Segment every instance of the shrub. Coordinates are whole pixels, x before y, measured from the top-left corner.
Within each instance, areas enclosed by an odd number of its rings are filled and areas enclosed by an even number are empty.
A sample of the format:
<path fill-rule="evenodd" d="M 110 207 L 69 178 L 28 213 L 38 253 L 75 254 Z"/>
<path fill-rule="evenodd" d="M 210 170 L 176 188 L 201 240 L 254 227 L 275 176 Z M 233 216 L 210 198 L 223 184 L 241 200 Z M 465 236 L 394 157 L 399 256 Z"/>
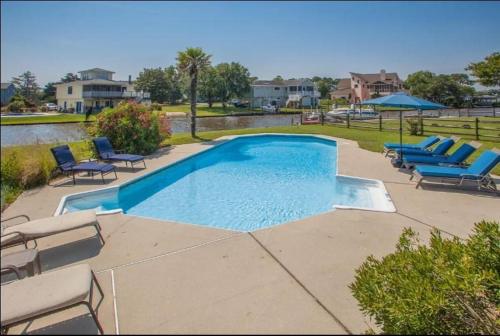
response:
<path fill-rule="evenodd" d="M 48 108 L 47 107 L 42 105 L 40 108 L 39 108 L 41 112 L 48 112 Z"/>
<path fill-rule="evenodd" d="M 410 133 L 410 135 L 420 135 L 420 127 L 418 118 L 407 118 L 406 121 L 408 125 L 408 130 Z"/>
<path fill-rule="evenodd" d="M 372 317 L 385 334 L 475 334 L 480 333 L 499 334 L 500 313 L 498 306 L 500 302 L 500 242 L 499 223 L 482 221 L 476 224 L 472 235 L 464 242 L 457 238 L 444 240 L 436 229 L 432 232 L 429 246 L 419 245 L 418 236 L 410 229 L 405 229 L 396 247 L 396 251 L 379 260 L 371 256 L 356 271 L 355 281 L 350 287 L 363 312 Z"/>
<path fill-rule="evenodd" d="M 124 150 L 131 153 L 146 154 L 150 154 L 156 150 L 165 135 L 161 134 L 158 118 L 155 114 L 147 110 L 146 106 L 132 102 L 122 102 L 114 108 L 105 110 L 98 115 L 93 134 L 97 136 L 107 136 L 115 148 Z"/>
<path fill-rule="evenodd" d="M 24 102 L 20 100 L 15 100 L 13 101 L 7 105 L 7 110 L 10 112 L 21 112 L 26 106 Z"/>

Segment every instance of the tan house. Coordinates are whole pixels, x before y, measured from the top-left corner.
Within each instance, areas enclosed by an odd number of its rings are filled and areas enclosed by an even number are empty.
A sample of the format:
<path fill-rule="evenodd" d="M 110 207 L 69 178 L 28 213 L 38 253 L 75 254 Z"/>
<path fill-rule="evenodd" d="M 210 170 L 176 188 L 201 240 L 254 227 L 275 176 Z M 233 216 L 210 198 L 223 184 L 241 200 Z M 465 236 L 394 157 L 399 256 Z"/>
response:
<path fill-rule="evenodd" d="M 302 107 L 314 107 L 318 105 L 320 94 L 315 83 L 310 79 L 302 78 L 300 79 L 295 79 L 278 81 L 274 80 L 256 80 L 251 85 L 251 91 L 250 95 L 252 107 L 260 107 L 267 104 L 275 106 L 284 107 L 284 106 L 301 108 Z"/>
<path fill-rule="evenodd" d="M 376 96 L 382 96 L 391 94 L 400 91 L 404 91 L 403 86 L 403 82 L 399 77 L 397 73 L 388 73 L 384 70 L 382 70 L 378 73 L 374 74 L 368 74 L 350 73 L 351 77 L 342 79 L 339 82 L 336 89 L 330 93 L 331 99 L 343 98 L 352 103 L 358 103 Z"/>
<path fill-rule="evenodd" d="M 57 104 L 61 110 L 79 113 L 84 113 L 88 111 L 99 111 L 103 108 L 108 107 L 113 107 L 121 101 L 126 100 L 132 100 L 146 104 L 150 104 L 150 95 L 148 92 L 136 91 L 130 75 L 128 81 L 117 81 L 112 78 L 114 72 L 98 68 L 88 69 L 90 70 L 79 71 L 80 79 L 71 82 L 55 84 Z"/>

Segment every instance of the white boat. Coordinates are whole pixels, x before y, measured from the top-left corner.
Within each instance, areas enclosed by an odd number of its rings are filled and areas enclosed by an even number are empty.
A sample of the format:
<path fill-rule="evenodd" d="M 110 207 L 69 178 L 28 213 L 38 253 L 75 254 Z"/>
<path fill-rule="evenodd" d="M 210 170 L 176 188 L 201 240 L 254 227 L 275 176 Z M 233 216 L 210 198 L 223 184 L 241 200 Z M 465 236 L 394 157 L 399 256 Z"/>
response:
<path fill-rule="evenodd" d="M 359 109 L 343 108 L 334 108 L 333 110 L 326 113 L 329 116 L 346 116 L 349 114 L 350 116 L 369 117 L 374 117 L 378 116 L 378 112 L 374 111 L 374 109 L 370 108 L 362 108 L 361 111 Z"/>

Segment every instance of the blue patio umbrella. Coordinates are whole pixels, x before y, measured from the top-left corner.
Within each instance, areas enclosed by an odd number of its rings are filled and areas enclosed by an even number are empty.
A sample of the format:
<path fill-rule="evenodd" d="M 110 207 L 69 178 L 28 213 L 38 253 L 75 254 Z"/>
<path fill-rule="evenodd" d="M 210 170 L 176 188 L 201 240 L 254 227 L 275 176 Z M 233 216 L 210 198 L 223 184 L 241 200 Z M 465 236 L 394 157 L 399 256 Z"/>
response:
<path fill-rule="evenodd" d="M 363 101 L 360 105 L 374 105 L 395 107 L 404 108 L 414 108 L 420 110 L 433 110 L 437 109 L 446 108 L 446 106 L 426 100 L 417 97 L 411 96 L 403 92 L 399 92 L 394 94 L 373 99 Z M 400 126 L 399 130 L 400 134 L 400 153 L 401 157 L 400 158 L 399 163 L 401 163 L 403 158 L 402 137 L 402 110 L 399 111 L 400 117 Z"/>

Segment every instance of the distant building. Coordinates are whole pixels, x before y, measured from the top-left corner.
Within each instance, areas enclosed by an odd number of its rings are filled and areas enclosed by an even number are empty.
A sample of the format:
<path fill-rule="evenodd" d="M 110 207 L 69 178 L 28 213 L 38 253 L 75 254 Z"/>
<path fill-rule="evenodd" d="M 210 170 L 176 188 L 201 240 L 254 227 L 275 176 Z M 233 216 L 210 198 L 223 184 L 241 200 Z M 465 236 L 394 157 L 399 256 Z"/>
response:
<path fill-rule="evenodd" d="M 2 106 L 7 105 L 15 94 L 15 86 L 11 83 L 1 83 L 1 104 Z"/>
<path fill-rule="evenodd" d="M 399 77 L 397 73 L 388 73 L 384 70 L 382 70 L 378 73 L 374 74 L 368 74 L 350 73 L 351 77 L 342 79 L 339 82 L 336 89 L 330 93 L 331 99 L 345 98 L 347 100 L 351 103 L 358 103 L 376 96 L 382 96 L 391 94 L 399 91 L 403 91 L 403 82 Z"/>
<path fill-rule="evenodd" d="M 256 80 L 251 86 L 251 107 L 260 107 L 269 104 L 281 107 L 290 106 L 297 107 L 313 107 L 318 105 L 320 95 L 314 82 L 309 79 L 299 79 L 295 80 L 272 81 L 268 80 Z"/>
<path fill-rule="evenodd" d="M 77 113 L 84 113 L 87 111 L 99 111 L 103 108 L 116 106 L 120 101 L 127 100 L 133 100 L 146 104 L 150 104 L 150 94 L 147 92 L 140 92 L 136 91 L 130 76 L 128 81 L 117 81 L 112 79 L 114 72 L 98 68 L 88 69 L 90 70 L 79 71 L 80 79 L 75 81 L 55 84 L 57 104 L 60 109 L 68 111 L 73 111 Z"/>

